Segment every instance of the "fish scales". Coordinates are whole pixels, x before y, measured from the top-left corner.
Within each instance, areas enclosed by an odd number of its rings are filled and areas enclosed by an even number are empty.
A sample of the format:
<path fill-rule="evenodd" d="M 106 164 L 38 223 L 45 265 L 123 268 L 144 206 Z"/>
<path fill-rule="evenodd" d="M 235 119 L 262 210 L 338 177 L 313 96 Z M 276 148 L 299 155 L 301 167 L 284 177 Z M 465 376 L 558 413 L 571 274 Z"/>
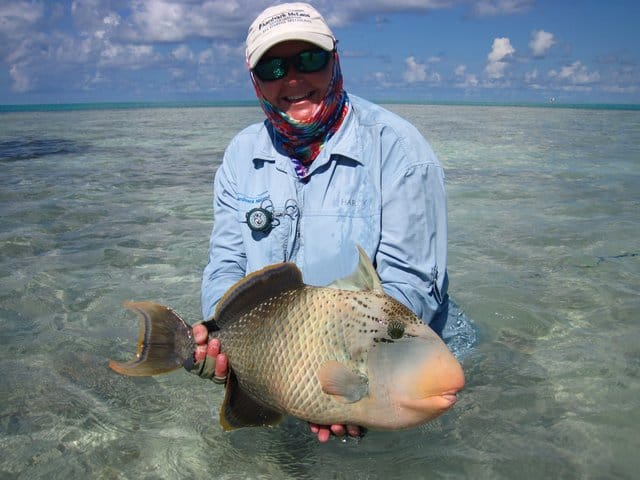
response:
<path fill-rule="evenodd" d="M 329 357 L 331 346 L 339 343 L 340 329 L 330 314 L 329 304 L 336 306 L 330 295 L 320 295 L 317 290 L 308 287 L 289 291 L 253 308 L 235 320 L 225 319 L 226 328 L 220 332 L 220 340 L 242 388 L 250 395 L 266 405 L 281 411 L 293 410 L 306 413 L 319 411 L 322 407 L 317 405 L 323 393 L 317 381 L 313 381 L 320 364 Z M 259 327 L 260 335 L 254 334 Z"/>
<path fill-rule="evenodd" d="M 225 326 L 218 336 L 242 388 L 260 403 L 280 411 L 321 421 L 344 415 L 350 407 L 324 393 L 318 379 L 318 371 L 323 363 L 333 360 L 346 364 L 353 370 L 366 375 L 367 352 L 376 346 L 375 340 L 387 337 L 385 317 L 406 318 L 421 323 L 407 308 L 382 294 L 306 286 L 302 288 L 289 290 L 231 318 L 220 319 Z"/>

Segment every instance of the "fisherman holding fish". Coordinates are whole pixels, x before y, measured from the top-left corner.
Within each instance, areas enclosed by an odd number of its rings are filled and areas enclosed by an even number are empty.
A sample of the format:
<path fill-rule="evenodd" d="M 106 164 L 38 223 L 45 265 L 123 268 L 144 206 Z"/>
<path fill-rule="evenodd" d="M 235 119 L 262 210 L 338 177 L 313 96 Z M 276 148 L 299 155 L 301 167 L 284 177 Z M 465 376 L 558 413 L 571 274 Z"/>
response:
<path fill-rule="evenodd" d="M 265 9 L 251 24 L 246 41 L 246 59 L 254 89 L 267 120 L 244 129 L 230 142 L 214 181 L 214 222 L 207 265 L 203 273 L 202 304 L 204 319 L 211 318 L 224 293 L 238 280 L 268 265 L 293 261 L 301 271 L 305 284 L 323 286 L 352 272 L 359 244 L 373 263 L 385 292 L 406 306 L 440 335 L 448 315 L 447 276 L 447 213 L 443 170 L 430 146 L 416 128 L 393 113 L 344 91 L 336 38 L 319 12 L 306 3 L 286 3 Z M 230 363 L 218 339 L 208 340 L 207 330 L 201 323 L 192 329 L 197 346 L 193 372 L 223 384 Z M 311 429 L 323 443 L 332 435 L 358 436 L 362 430 L 356 425 L 320 425 L 311 423 Z"/>

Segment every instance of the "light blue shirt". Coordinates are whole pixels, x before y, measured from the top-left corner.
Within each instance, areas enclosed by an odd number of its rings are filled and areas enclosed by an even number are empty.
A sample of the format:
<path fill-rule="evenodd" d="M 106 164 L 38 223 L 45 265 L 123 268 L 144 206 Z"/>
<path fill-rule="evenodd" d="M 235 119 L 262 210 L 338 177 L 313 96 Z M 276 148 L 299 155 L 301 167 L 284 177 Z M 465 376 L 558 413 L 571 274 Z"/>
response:
<path fill-rule="evenodd" d="M 447 210 L 443 170 L 430 146 L 413 125 L 385 109 L 350 94 L 350 109 L 339 129 L 325 145 L 310 167 L 306 182 L 297 177 L 291 159 L 275 150 L 265 123 L 254 124 L 240 132 L 230 142 L 214 180 L 214 223 L 210 243 L 209 260 L 203 274 L 202 307 L 205 320 L 212 316 L 217 303 L 229 287 L 247 274 L 274 263 L 292 261 L 301 269 L 305 283 L 322 286 L 352 273 L 358 258 L 356 244 L 360 244 L 372 260 L 386 292 L 404 304 L 439 331 L 447 315 Z M 265 208 L 273 217 L 273 227 L 265 232 L 253 231 L 247 222 L 247 213 L 256 208 Z"/>

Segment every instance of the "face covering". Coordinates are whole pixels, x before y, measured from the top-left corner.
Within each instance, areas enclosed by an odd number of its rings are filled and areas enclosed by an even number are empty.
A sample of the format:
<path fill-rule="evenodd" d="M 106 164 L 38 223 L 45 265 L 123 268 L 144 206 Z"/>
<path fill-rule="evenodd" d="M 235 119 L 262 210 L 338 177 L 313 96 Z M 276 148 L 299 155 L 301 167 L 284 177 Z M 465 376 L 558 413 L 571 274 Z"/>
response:
<path fill-rule="evenodd" d="M 308 172 L 308 168 L 320 152 L 324 145 L 339 128 L 348 110 L 349 100 L 347 95 L 343 88 L 343 81 L 337 52 L 334 52 L 332 76 L 326 93 L 320 105 L 310 119 L 301 121 L 295 120 L 282 111 L 278 109 L 266 99 L 260 90 L 253 74 L 251 76 L 254 87 L 260 104 L 267 117 L 268 121 L 272 127 L 274 143 L 277 150 L 286 153 L 291 159 L 298 177 L 305 177 Z"/>

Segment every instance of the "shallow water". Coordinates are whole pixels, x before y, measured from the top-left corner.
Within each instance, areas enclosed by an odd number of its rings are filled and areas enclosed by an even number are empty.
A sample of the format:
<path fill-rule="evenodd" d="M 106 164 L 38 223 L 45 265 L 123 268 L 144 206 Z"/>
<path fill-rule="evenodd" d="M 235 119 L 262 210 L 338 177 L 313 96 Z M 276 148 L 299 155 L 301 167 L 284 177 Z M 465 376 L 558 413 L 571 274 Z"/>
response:
<path fill-rule="evenodd" d="M 122 301 L 148 299 L 172 306 L 193 322 L 200 318 L 199 289 L 211 224 L 211 178 L 229 138 L 241 128 L 261 117 L 257 108 L 194 108 L 7 113 L 0 115 L 0 449 L 0 478 L 330 478 L 636 478 L 640 447 L 640 333 L 638 327 L 640 272 L 640 112 L 507 107 L 391 105 L 420 128 L 432 144 L 446 169 L 450 211 L 450 295 L 473 322 L 478 338 L 473 350 L 466 349 L 469 333 L 450 339 L 462 358 L 468 382 L 455 408 L 434 422 L 409 432 L 369 433 L 362 439 L 317 444 L 303 423 L 290 419 L 276 429 L 247 429 L 225 434 L 216 423 L 221 391 L 182 372 L 151 378 L 123 378 L 106 369 L 107 358 L 128 358 L 134 351 L 137 326 L 133 316 L 122 308 Z"/>

